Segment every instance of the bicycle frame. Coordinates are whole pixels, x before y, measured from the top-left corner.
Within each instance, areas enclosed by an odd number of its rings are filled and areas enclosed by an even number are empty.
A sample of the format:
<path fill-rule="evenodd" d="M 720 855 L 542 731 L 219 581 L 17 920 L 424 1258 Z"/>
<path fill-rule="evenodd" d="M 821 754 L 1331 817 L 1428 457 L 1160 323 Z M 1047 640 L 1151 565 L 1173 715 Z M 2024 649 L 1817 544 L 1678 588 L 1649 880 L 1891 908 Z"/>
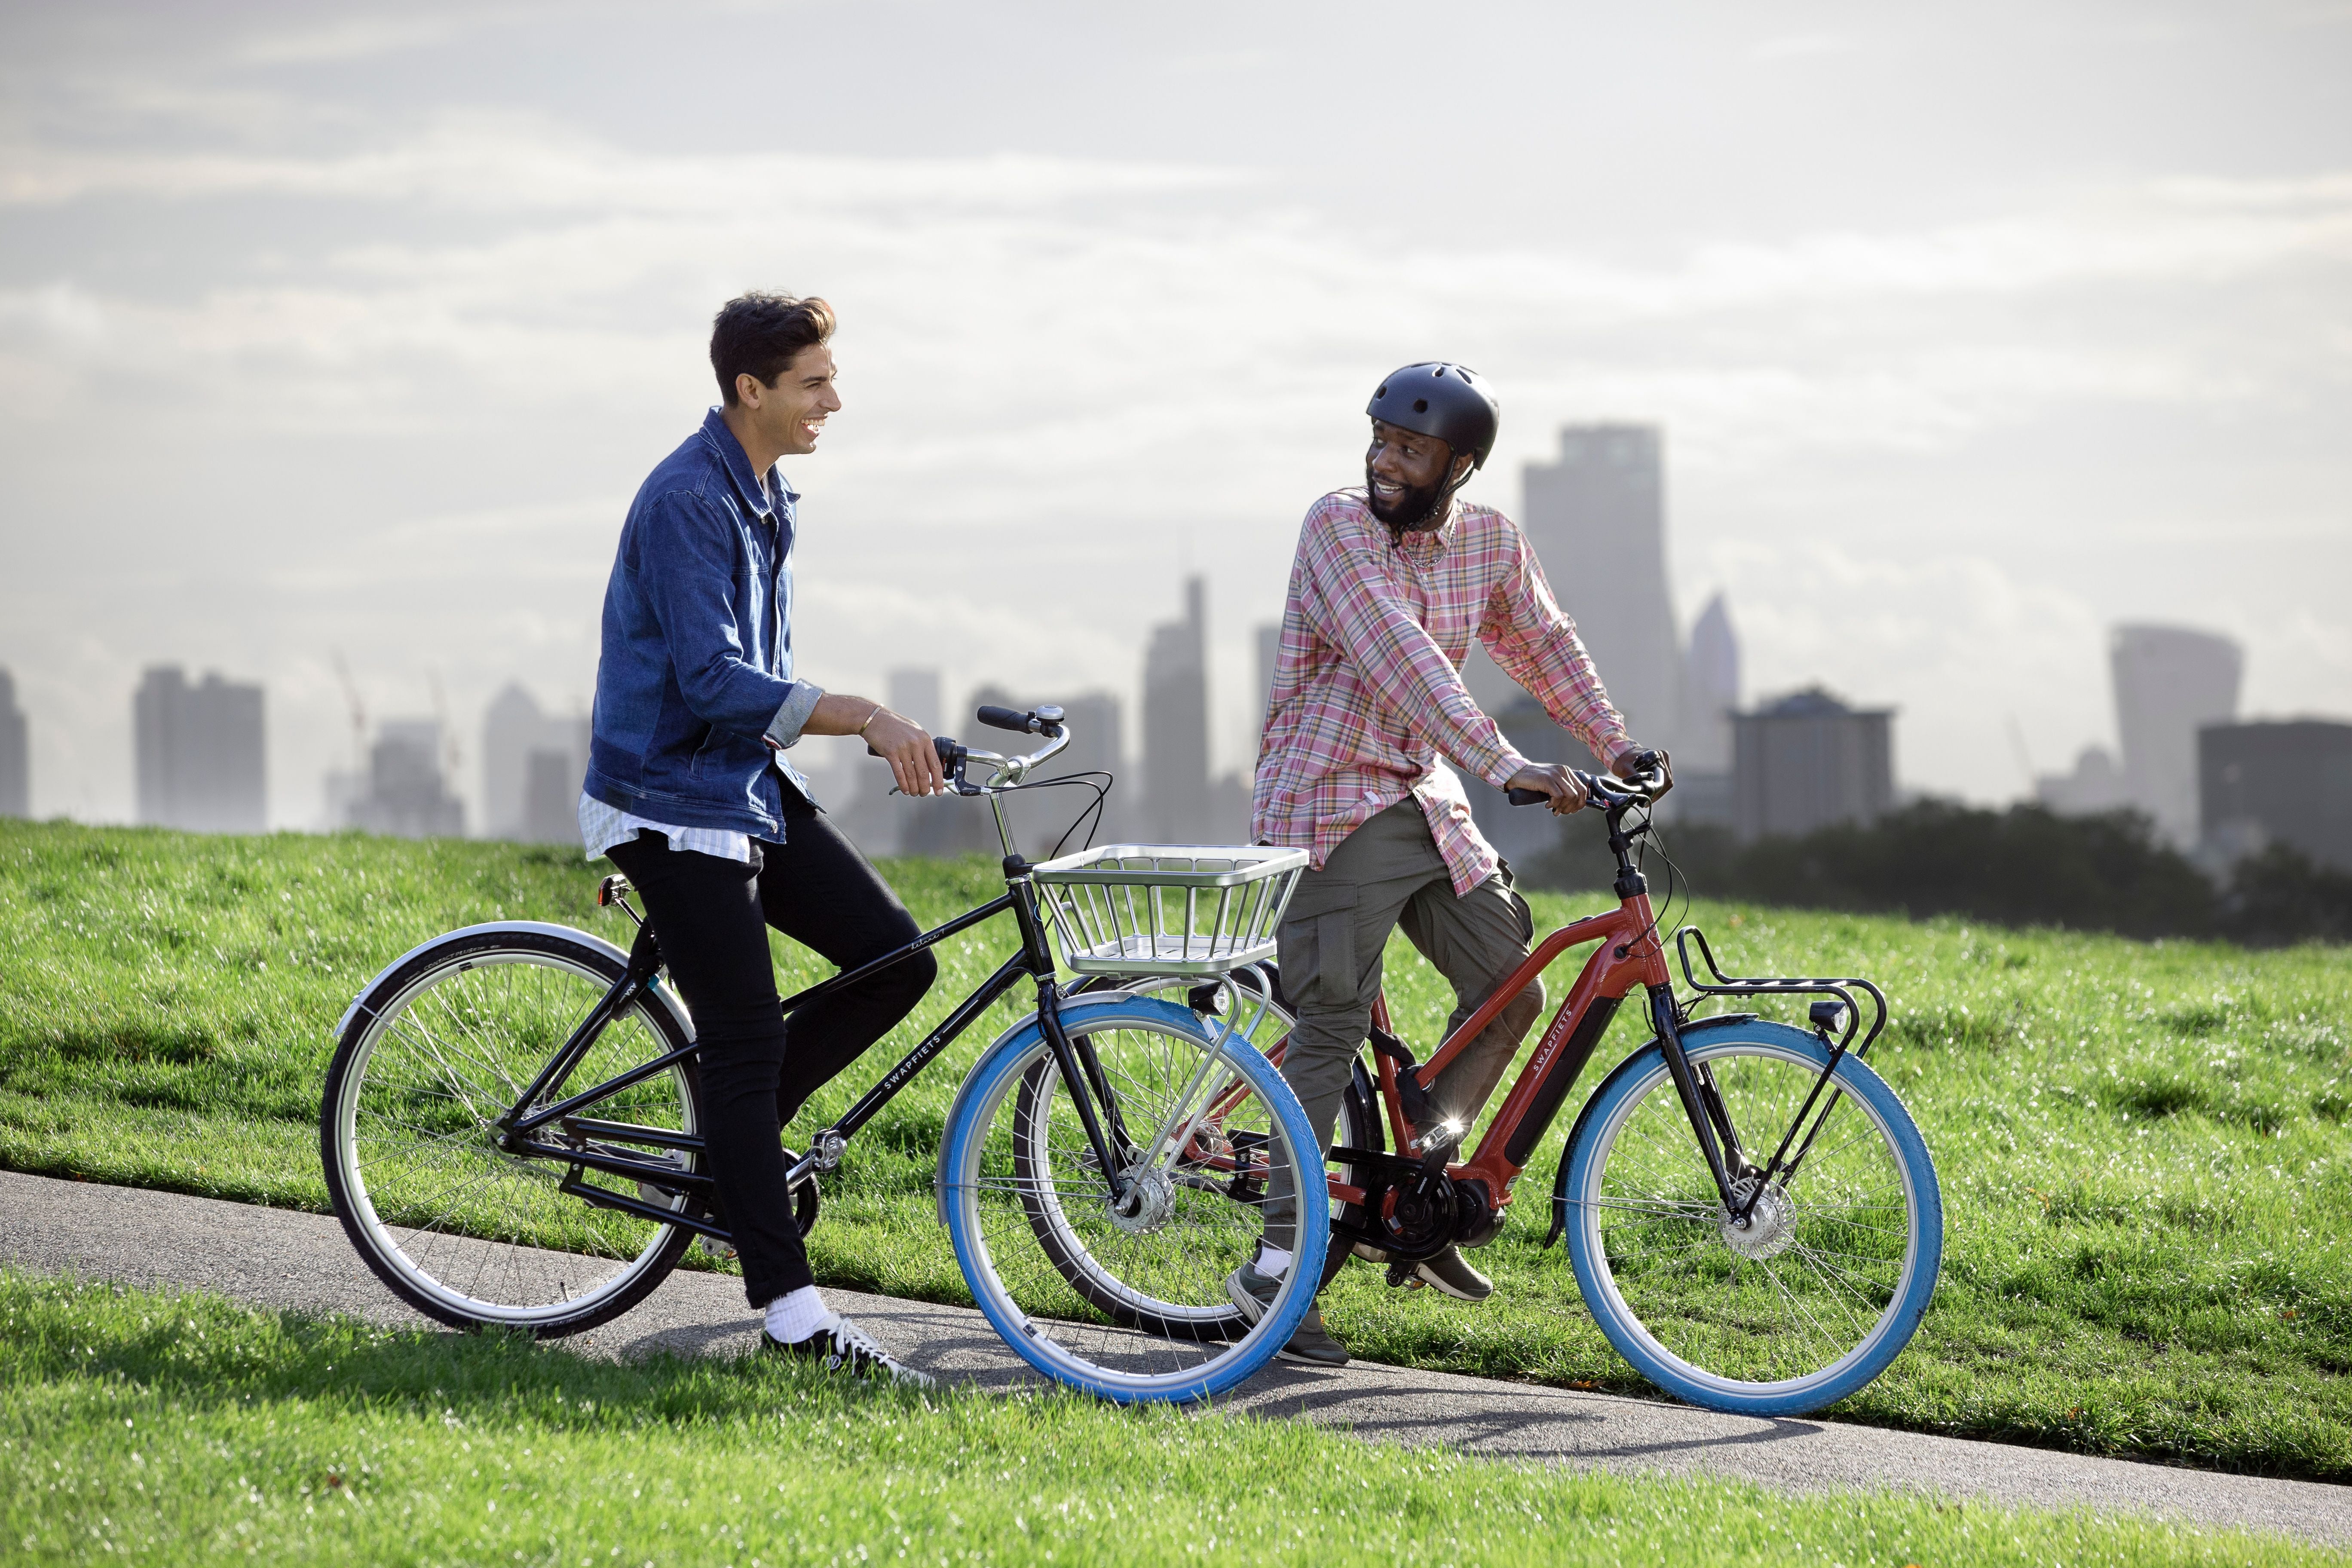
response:
<path fill-rule="evenodd" d="M 1877 986 L 1864 979 L 1731 977 L 1723 973 L 1697 927 L 1684 927 L 1675 935 L 1690 990 L 1703 996 L 1819 994 L 1833 999 L 1814 1005 L 1812 1025 L 1831 1054 L 1801 1109 L 1761 1166 L 1743 1144 L 1708 1067 L 1691 1062 L 1682 1038 L 1687 1017 L 1677 1003 L 1643 876 L 1632 861 L 1631 846 L 1649 828 L 1646 820 L 1628 829 L 1622 819 L 1637 800 L 1621 795 L 1605 806 L 1620 907 L 1551 931 L 1425 1063 L 1414 1064 L 1392 1033 L 1384 996 L 1375 1002 L 1371 1023 L 1379 1093 L 1396 1154 L 1351 1148 L 1332 1151 L 1339 1163 L 1402 1176 L 1408 1155 L 1421 1156 L 1414 1177 L 1435 1176 L 1450 1129 L 1414 1128 L 1408 1110 L 1425 1101 L 1439 1075 L 1570 948 L 1598 942 L 1469 1161 L 1443 1163 L 1444 1175 L 1497 1224 L 1511 1201 L 1513 1184 L 1556 1118 L 1624 997 L 1643 989 L 1662 1056 L 1730 1223 L 1742 1228 L 1768 1184 L 1787 1181 L 1802 1163 L 1841 1096 L 1829 1083 L 1846 1052 L 1863 1057 L 1885 1026 L 1888 1006 Z M 1373 1189 L 1330 1178 L 1330 1194 L 1344 1202 L 1368 1207 Z M 1856 993 L 1872 1001 L 1877 1016 L 1858 1047 L 1853 1044 L 1862 1021 Z M 1713 980 L 1702 983 L 1692 971 L 1689 944 L 1696 941 Z"/>
<path fill-rule="evenodd" d="M 1009 910 L 1016 916 L 1021 946 L 836 1121 L 811 1136 L 809 1150 L 788 1169 L 788 1189 L 837 1166 L 849 1140 L 998 999 L 1026 976 L 1037 983 L 1039 1022 L 1101 1169 L 1111 1182 L 1114 1202 L 1127 1194 L 1126 1163 L 1112 1158 L 1113 1141 L 1129 1145 L 1115 1099 L 1090 1048 L 1069 1038 L 1061 1026 L 1057 966 L 1040 915 L 1029 863 L 1015 848 L 1001 799 L 1028 771 L 1066 746 L 1066 733 L 1056 732 L 1048 746 L 1027 757 L 1009 758 L 942 742 L 942 754 L 957 794 L 990 795 L 1004 852 L 1005 893 L 880 956 L 796 993 L 780 1005 L 787 1016 Z M 540 1098 L 561 1088 L 604 1029 L 653 985 L 661 964 L 653 928 L 624 902 L 622 907 L 640 922 L 626 969 L 499 1121 L 500 1148 L 509 1153 L 563 1163 L 571 1167 L 559 1190 L 593 1205 L 726 1241 L 728 1231 L 710 1221 L 590 1184 L 583 1176 L 588 1170 L 708 1198 L 716 1193 L 713 1177 L 605 1146 L 636 1146 L 692 1154 L 705 1146 L 699 1135 L 585 1118 L 580 1112 L 698 1054 L 698 1043 L 664 1053 L 590 1088 L 541 1106 Z M 974 759 L 995 766 L 999 785 L 973 786 L 964 777 L 966 763 Z M 552 1142 L 541 1135 L 552 1125 L 570 1141 Z"/>
<path fill-rule="evenodd" d="M 1618 909 L 1581 920 L 1549 933 L 1427 1061 L 1408 1069 L 1415 1088 L 1426 1093 L 1439 1075 L 1499 1014 L 1570 948 L 1598 942 L 1470 1159 L 1444 1169 L 1457 1182 L 1483 1187 L 1488 1210 L 1498 1214 L 1508 1205 L 1513 1184 L 1557 1115 L 1625 996 L 1644 989 L 1677 1085 L 1720 1187 L 1728 1191 L 1719 1104 L 1709 1113 L 1698 1081 L 1681 1051 L 1673 992 L 1645 889 L 1622 899 Z M 1376 1050 L 1377 1081 L 1395 1150 L 1418 1152 L 1431 1130 L 1412 1128 L 1406 1121 L 1404 1075 L 1393 1055 Z M 1358 1205 L 1367 1201 L 1364 1189 L 1332 1180 L 1332 1195 Z M 1374 1006 L 1373 1026 L 1387 1035 L 1390 1024 L 1384 999 Z M 1360 1151 L 1341 1151 L 1335 1155 L 1346 1163 Z"/>
<path fill-rule="evenodd" d="M 1396 1155 L 1370 1150 L 1335 1149 L 1338 1163 L 1393 1172 L 1408 1162 L 1434 1176 L 1449 1130 L 1413 1127 L 1407 1120 L 1407 1104 L 1423 1101 L 1444 1070 L 1569 949 L 1597 942 L 1469 1161 L 1443 1163 L 1444 1174 L 1497 1223 L 1508 1206 L 1515 1183 L 1555 1119 L 1625 997 L 1641 989 L 1682 1106 L 1723 1202 L 1744 1218 L 1748 1206 L 1737 1201 L 1733 1186 L 1753 1168 L 1707 1070 L 1690 1063 L 1681 1041 L 1682 1022 L 1644 879 L 1631 860 L 1631 845 L 1648 828 L 1645 821 L 1628 830 L 1622 818 L 1635 800 L 1622 797 L 1606 806 L 1611 847 L 1616 857 L 1618 909 L 1577 921 L 1547 935 L 1426 1062 L 1402 1068 L 1384 997 L 1376 1002 L 1372 1019 L 1378 1089 Z M 1369 1208 L 1373 1189 L 1330 1178 L 1330 1193 L 1343 1202 Z"/>

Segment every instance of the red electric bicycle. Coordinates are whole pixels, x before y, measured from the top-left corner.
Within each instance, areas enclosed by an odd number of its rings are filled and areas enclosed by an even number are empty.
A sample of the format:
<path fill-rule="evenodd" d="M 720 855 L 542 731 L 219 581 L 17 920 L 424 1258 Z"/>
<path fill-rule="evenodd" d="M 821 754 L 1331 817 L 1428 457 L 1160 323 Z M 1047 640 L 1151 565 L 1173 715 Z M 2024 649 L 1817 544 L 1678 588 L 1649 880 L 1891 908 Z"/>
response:
<path fill-rule="evenodd" d="M 1762 978 L 1725 975 L 1697 927 L 1673 932 L 1685 987 L 1678 997 L 1637 854 L 1664 781 L 1661 770 L 1629 780 L 1580 774 L 1607 828 L 1618 907 L 1555 930 L 1425 1061 L 1395 1035 L 1383 997 L 1343 1105 L 1328 1176 L 1334 1217 L 1327 1280 L 1351 1255 L 1387 1263 L 1392 1285 L 1444 1246 L 1481 1247 L 1507 1225 L 1515 1186 L 1626 999 L 1643 1006 L 1653 1036 L 1605 1075 L 1580 1111 L 1555 1174 L 1547 1247 L 1564 1237 L 1583 1298 L 1613 1347 L 1657 1386 L 1696 1405 L 1772 1416 L 1811 1412 L 1866 1386 L 1907 1343 L 1934 1290 L 1943 1247 L 1940 1195 L 1933 1161 L 1911 1115 L 1865 1058 L 1888 1020 L 1884 994 L 1861 977 Z M 1515 997 L 1573 948 L 1593 949 L 1475 1149 L 1463 1157 L 1463 1129 L 1438 1121 L 1428 1094 L 1439 1073 Z M 1265 1003 L 1268 1019 L 1255 1033 L 1278 1062 L 1289 1023 L 1276 976 L 1244 970 L 1213 986 L 1179 981 L 1197 1012 Z M 1255 1190 L 1268 1163 L 1245 1137 L 1220 1142 L 1214 1114 L 1195 1133 L 1201 1167 L 1233 1173 L 1234 1190 Z M 1812 997 L 1805 1028 L 1738 1011 L 1694 1017 L 1691 1008 L 1717 998 Z M 1235 1080 L 1216 1112 L 1238 1111 L 1249 1091 Z"/>

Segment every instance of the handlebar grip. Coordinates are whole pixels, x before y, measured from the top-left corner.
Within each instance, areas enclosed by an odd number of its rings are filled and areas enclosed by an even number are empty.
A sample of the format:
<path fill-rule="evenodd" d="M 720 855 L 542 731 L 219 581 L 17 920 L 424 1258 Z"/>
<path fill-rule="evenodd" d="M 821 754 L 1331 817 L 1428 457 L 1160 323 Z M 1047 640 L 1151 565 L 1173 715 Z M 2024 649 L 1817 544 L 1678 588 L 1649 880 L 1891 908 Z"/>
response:
<path fill-rule="evenodd" d="M 983 705 L 978 709 L 975 716 L 978 721 L 987 726 L 1022 733 L 1035 733 L 1041 726 L 1034 713 L 992 705 Z"/>
<path fill-rule="evenodd" d="M 1572 768 L 1568 771 L 1585 789 L 1587 801 L 1605 801 L 1614 798 L 1630 798 L 1631 793 L 1623 783 L 1610 775 L 1590 773 Z M 1507 799 L 1514 807 L 1547 804 L 1551 797 L 1543 792 L 1512 787 L 1507 791 Z"/>

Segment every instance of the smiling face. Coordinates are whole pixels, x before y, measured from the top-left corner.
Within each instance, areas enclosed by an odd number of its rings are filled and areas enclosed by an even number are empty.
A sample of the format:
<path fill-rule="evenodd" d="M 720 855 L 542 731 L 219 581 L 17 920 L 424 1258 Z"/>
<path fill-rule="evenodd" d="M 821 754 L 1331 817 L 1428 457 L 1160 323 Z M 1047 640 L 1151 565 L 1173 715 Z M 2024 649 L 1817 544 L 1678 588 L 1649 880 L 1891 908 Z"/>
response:
<path fill-rule="evenodd" d="M 784 456 L 814 452 L 827 417 L 843 407 L 835 387 L 836 368 L 828 344 L 820 342 L 801 350 L 771 385 L 763 385 L 749 373 L 736 377 L 737 404 L 761 447 Z M 754 441 L 745 441 L 747 451 L 753 449 Z"/>
<path fill-rule="evenodd" d="M 1454 458 L 1447 443 L 1438 438 L 1409 431 L 1376 419 L 1372 423 L 1371 443 L 1365 457 L 1370 507 L 1376 518 L 1390 527 L 1414 530 L 1433 524 L 1444 485 L 1466 474 L 1474 460 L 1468 454 Z"/>

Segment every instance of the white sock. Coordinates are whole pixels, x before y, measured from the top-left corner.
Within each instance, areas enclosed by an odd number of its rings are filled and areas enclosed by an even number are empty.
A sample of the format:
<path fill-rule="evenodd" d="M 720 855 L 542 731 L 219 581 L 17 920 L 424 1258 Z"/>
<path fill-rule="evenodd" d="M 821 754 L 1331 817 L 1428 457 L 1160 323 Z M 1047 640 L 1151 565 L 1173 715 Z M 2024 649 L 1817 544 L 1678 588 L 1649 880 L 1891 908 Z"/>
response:
<path fill-rule="evenodd" d="M 1287 1249 L 1278 1248 L 1261 1242 L 1255 1266 L 1259 1274 L 1269 1278 L 1280 1279 L 1293 1261 L 1293 1253 Z"/>
<path fill-rule="evenodd" d="M 765 1331 L 775 1340 L 789 1343 L 800 1342 L 829 1326 L 834 1317 L 815 1286 L 804 1286 L 770 1302 L 765 1310 Z"/>

